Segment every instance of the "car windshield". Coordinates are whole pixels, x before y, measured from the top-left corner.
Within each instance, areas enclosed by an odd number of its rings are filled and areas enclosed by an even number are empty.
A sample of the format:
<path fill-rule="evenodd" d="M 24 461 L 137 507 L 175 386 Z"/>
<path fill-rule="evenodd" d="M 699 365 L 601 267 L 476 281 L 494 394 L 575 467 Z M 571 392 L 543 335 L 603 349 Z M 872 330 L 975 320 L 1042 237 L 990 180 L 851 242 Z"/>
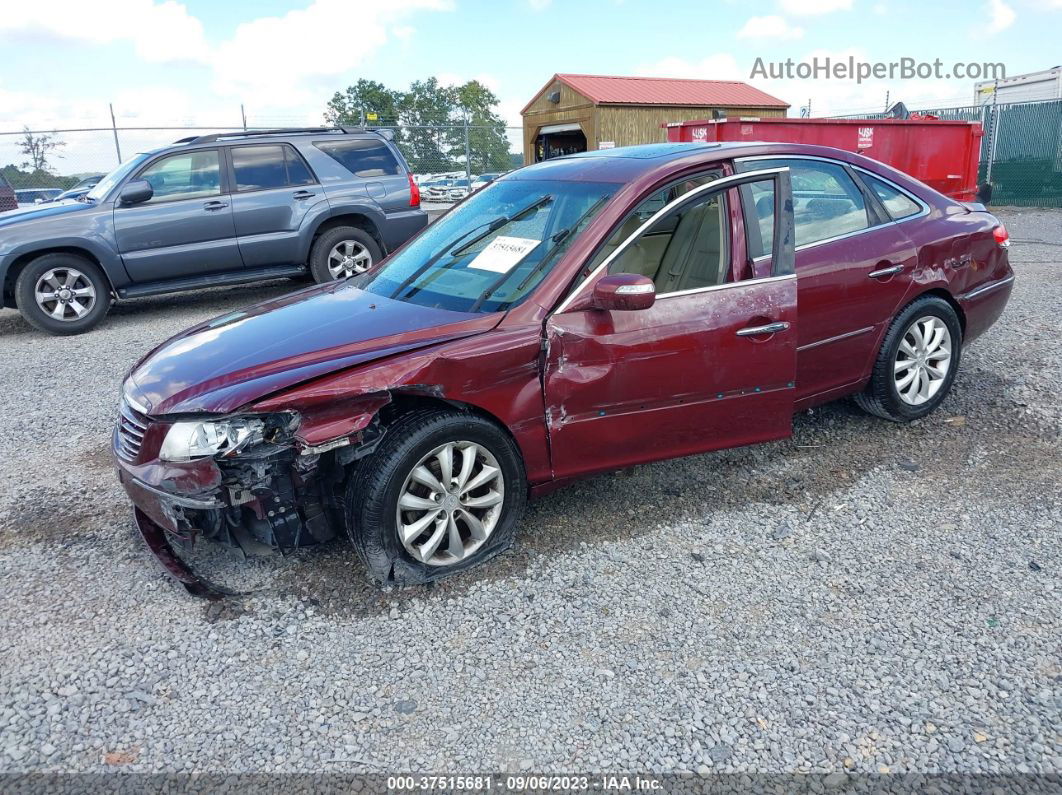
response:
<path fill-rule="evenodd" d="M 500 180 L 492 183 L 457 206 L 382 266 L 354 279 L 356 285 L 369 292 L 409 303 L 464 312 L 491 312 L 506 309 L 527 297 L 584 228 L 607 203 L 619 186 L 610 183 L 556 182 L 525 180 Z"/>
<path fill-rule="evenodd" d="M 133 171 L 151 156 L 147 153 L 140 153 L 122 164 L 102 178 L 86 195 L 89 200 L 98 201 L 105 197 L 115 186 L 125 179 L 127 175 Z"/>

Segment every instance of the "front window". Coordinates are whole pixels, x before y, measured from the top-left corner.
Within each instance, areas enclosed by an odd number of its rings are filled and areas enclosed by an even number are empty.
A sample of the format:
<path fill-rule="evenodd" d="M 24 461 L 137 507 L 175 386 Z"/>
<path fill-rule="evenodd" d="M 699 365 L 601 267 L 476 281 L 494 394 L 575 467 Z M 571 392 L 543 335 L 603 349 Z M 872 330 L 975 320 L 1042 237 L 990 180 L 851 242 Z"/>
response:
<path fill-rule="evenodd" d="M 153 196 L 149 203 L 158 203 L 185 199 L 202 198 L 220 195 L 220 171 L 218 151 L 213 149 L 186 152 L 165 157 L 153 163 L 141 173 L 139 178 L 148 182 L 153 189 Z"/>
<path fill-rule="evenodd" d="M 148 153 L 140 153 L 119 166 L 101 179 L 92 190 L 86 194 L 88 199 L 98 201 L 102 199 L 115 187 L 150 157 Z"/>
<path fill-rule="evenodd" d="M 591 220 L 599 213 L 618 188 L 616 184 L 527 180 L 502 180 L 482 189 L 451 211 L 380 268 L 356 278 L 355 284 L 373 294 L 420 305 L 467 312 L 491 312 L 506 309 L 529 295 Z"/>

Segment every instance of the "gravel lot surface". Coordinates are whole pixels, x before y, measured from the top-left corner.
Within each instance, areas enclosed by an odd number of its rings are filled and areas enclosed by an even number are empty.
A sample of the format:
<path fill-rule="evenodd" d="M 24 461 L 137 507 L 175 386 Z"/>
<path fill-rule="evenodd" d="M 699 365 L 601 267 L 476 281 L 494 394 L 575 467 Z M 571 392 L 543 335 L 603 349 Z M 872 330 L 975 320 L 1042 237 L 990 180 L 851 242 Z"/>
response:
<path fill-rule="evenodd" d="M 120 382 L 129 365 L 149 346 L 192 323 L 290 289 L 290 282 L 145 300 L 117 306 L 100 330 L 75 338 L 50 338 L 28 328 L 12 310 L 0 311 L 0 634 L 0 770 L 367 771 L 569 770 L 1062 772 L 1062 638 L 1060 457 L 1062 354 L 1058 339 L 1062 297 L 1062 212 L 1015 210 L 1001 213 L 1011 230 L 1018 283 L 1004 319 L 965 353 L 955 390 L 936 415 L 906 427 L 876 420 L 844 401 L 796 418 L 792 440 L 637 468 L 569 488 L 532 505 L 517 546 L 489 565 L 433 587 L 381 592 L 369 586 L 346 543 L 245 569 L 262 590 L 220 606 L 193 599 L 165 577 L 137 538 L 109 460 L 109 435 Z"/>

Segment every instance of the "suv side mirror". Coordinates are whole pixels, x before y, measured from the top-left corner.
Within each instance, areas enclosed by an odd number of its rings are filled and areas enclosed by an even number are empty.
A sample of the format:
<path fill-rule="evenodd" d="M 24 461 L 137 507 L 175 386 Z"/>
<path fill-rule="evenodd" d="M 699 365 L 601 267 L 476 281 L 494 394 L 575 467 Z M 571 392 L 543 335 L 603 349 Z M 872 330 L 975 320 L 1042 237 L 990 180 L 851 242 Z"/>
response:
<path fill-rule="evenodd" d="M 591 307 L 607 311 L 616 310 L 627 311 L 648 309 L 653 306 L 655 299 L 655 284 L 649 277 L 639 274 L 620 273 L 603 276 L 594 286 Z"/>
<path fill-rule="evenodd" d="M 150 183 L 145 180 L 134 180 L 125 185 L 121 191 L 119 197 L 120 204 L 125 205 L 133 205 L 145 202 L 149 200 L 153 197 L 153 189 Z"/>

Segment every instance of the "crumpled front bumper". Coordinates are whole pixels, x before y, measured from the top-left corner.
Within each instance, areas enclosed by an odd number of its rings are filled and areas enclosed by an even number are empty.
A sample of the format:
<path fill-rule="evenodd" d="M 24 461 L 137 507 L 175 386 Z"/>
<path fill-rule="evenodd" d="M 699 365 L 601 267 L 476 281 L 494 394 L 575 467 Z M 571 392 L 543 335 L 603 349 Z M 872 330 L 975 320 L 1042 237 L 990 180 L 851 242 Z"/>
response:
<path fill-rule="evenodd" d="M 178 538 L 182 532 L 175 515 L 175 508 L 191 508 L 199 510 L 209 510 L 221 505 L 211 498 L 190 498 L 169 494 L 137 479 L 119 466 L 119 480 L 133 504 L 134 521 L 149 550 L 154 554 L 168 574 L 182 584 L 189 593 L 195 596 L 216 600 L 236 593 L 212 583 L 198 575 L 179 557 L 171 542 L 171 535 Z"/>

